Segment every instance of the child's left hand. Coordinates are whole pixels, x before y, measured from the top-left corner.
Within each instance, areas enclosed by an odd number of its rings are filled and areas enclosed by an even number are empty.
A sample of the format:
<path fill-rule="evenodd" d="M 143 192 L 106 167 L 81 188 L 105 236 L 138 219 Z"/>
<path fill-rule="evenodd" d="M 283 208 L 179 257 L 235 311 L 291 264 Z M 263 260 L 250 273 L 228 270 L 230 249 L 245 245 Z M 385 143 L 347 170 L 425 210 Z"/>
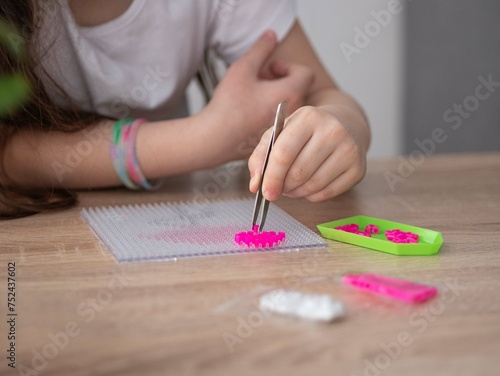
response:
<path fill-rule="evenodd" d="M 342 122 L 326 108 L 309 106 L 305 106 L 300 108 L 287 118 L 284 129 L 278 138 L 271 152 L 262 188 L 263 194 L 266 199 L 271 201 L 275 200 L 282 194 L 286 196 L 295 198 L 304 197 L 311 202 L 318 202 L 341 194 L 362 180 L 366 171 L 366 151 L 361 139 L 356 134 L 353 128 Z M 251 175 L 250 190 L 255 193 L 258 189 L 265 157 L 269 144 L 272 128 L 264 134 L 249 160 L 249 168 Z"/>

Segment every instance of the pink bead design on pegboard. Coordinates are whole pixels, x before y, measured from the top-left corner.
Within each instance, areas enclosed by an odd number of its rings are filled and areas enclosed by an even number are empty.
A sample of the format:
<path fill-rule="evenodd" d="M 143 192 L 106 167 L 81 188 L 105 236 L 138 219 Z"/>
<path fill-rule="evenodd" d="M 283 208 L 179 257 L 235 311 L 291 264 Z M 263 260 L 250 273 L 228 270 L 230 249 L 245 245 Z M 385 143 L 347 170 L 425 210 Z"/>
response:
<path fill-rule="evenodd" d="M 417 234 L 410 232 L 405 232 L 398 229 L 393 229 L 395 230 L 387 230 L 385 233 L 387 239 L 395 243 L 418 243 L 418 238 L 419 238 L 418 234 Z"/>
<path fill-rule="evenodd" d="M 371 237 L 372 234 L 377 234 L 380 232 L 379 227 L 373 224 L 370 224 L 366 226 L 364 231 L 360 231 L 359 229 L 359 225 L 357 224 L 346 224 L 346 225 L 335 227 L 335 229 L 364 236 Z"/>
<path fill-rule="evenodd" d="M 259 225 L 254 225 L 253 230 L 245 232 L 236 233 L 234 238 L 235 242 L 241 245 L 246 245 L 249 247 L 253 246 L 256 247 L 272 247 L 277 245 L 283 241 L 286 237 L 285 232 L 277 232 L 268 231 L 258 232 Z"/>

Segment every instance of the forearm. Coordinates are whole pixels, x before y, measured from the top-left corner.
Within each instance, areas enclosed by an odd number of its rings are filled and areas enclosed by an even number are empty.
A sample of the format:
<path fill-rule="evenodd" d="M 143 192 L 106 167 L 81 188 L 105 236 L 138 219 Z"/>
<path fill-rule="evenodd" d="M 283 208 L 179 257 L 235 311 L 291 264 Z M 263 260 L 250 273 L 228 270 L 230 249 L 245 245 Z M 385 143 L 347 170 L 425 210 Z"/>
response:
<path fill-rule="evenodd" d="M 310 94 L 306 99 L 306 105 L 314 106 L 319 108 L 328 112 L 338 119 L 341 123 L 350 128 L 352 132 L 358 139 L 364 147 L 366 152 L 369 147 L 371 139 L 371 134 L 369 124 L 363 110 L 357 102 L 348 94 L 334 87 L 319 90 Z"/>
<path fill-rule="evenodd" d="M 121 183 L 114 169 L 110 155 L 110 134 L 114 122 L 105 120 L 88 129 L 71 133 L 32 131 L 21 131 L 13 136 L 6 149 L 3 158 L 5 173 L 10 183 L 23 188 L 56 187 L 76 188 L 105 187 L 120 185 Z M 210 167 L 224 162 L 224 157 L 211 144 L 210 126 L 201 114 L 192 117 L 176 120 L 145 123 L 139 129 L 136 141 L 136 151 L 140 166 L 146 178 L 153 179 Z"/>

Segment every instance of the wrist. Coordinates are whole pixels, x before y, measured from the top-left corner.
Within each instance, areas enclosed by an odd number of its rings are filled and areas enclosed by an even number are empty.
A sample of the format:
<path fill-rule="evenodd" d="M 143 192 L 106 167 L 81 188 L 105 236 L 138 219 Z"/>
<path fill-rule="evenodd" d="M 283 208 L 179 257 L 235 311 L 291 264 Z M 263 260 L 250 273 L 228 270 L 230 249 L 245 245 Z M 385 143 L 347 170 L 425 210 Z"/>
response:
<path fill-rule="evenodd" d="M 370 130 L 368 122 L 362 111 L 355 107 L 349 104 L 326 104 L 328 105 L 319 106 L 319 108 L 326 112 L 335 119 L 335 121 L 342 125 L 349 133 L 366 155 L 370 144 Z"/>
<path fill-rule="evenodd" d="M 211 101 L 202 111 L 195 116 L 200 116 L 198 121 L 203 129 L 204 138 L 210 146 L 212 157 L 216 162 L 214 165 L 218 165 L 236 159 L 240 159 L 243 157 L 238 155 L 237 150 L 237 146 L 242 136 L 243 130 L 241 125 L 243 124 L 240 113 L 236 111 L 225 108 L 216 107 Z"/>

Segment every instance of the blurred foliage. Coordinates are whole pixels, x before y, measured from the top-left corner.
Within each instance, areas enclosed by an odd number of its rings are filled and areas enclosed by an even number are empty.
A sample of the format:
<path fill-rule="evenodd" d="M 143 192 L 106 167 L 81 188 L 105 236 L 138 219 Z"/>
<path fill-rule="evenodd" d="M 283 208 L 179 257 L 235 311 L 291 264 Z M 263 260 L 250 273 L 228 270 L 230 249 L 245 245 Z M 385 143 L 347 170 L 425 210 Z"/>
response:
<path fill-rule="evenodd" d="M 23 104 L 28 99 L 31 92 L 29 84 L 23 74 L 19 73 L 14 73 L 6 75 L 0 75 L 0 116 L 13 112 Z M 25 52 L 23 39 L 18 32 L 9 25 L 0 19 L 0 43 L 13 58 L 20 60 L 24 58 Z"/>

